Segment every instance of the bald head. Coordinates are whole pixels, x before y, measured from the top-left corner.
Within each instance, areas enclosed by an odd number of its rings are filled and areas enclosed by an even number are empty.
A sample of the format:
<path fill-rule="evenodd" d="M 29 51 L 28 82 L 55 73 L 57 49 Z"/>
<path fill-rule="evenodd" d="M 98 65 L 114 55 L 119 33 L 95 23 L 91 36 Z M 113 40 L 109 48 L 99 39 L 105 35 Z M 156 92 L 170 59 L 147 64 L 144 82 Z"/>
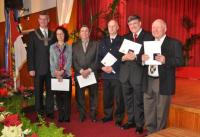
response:
<path fill-rule="evenodd" d="M 112 36 L 116 35 L 119 28 L 119 26 L 116 20 L 110 20 L 108 23 L 108 27 L 109 35 Z"/>
<path fill-rule="evenodd" d="M 159 39 L 165 35 L 167 30 L 167 26 L 165 21 L 161 19 L 156 19 L 152 24 L 152 35 L 157 39 Z"/>

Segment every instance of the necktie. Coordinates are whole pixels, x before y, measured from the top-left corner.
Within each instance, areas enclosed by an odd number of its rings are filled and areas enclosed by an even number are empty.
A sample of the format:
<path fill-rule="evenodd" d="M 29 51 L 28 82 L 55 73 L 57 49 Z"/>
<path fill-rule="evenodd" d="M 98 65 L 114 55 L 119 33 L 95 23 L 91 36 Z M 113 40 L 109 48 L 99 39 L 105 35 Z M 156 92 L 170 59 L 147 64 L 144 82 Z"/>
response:
<path fill-rule="evenodd" d="M 48 38 L 48 36 L 46 30 L 44 30 L 44 37 L 47 38 Z"/>
<path fill-rule="evenodd" d="M 136 41 L 137 43 L 137 33 L 135 33 L 133 38 L 135 43 Z"/>
<path fill-rule="evenodd" d="M 114 39 L 112 37 L 110 40 L 112 44 L 114 40 Z"/>
<path fill-rule="evenodd" d="M 83 42 L 83 49 L 85 53 L 87 50 L 87 42 Z"/>
<path fill-rule="evenodd" d="M 154 65 L 150 65 L 150 73 L 153 74 L 156 70 L 156 66 Z"/>

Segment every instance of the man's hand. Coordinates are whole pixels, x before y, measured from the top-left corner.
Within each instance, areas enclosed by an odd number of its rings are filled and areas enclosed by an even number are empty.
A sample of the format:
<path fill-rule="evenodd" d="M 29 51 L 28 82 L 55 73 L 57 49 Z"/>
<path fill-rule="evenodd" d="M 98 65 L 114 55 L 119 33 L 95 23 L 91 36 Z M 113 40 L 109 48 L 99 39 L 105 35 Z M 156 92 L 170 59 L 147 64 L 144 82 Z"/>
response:
<path fill-rule="evenodd" d="M 142 57 L 142 62 L 144 62 L 148 60 L 149 58 L 150 57 L 146 54 L 143 54 Z"/>
<path fill-rule="evenodd" d="M 81 71 L 81 75 L 85 78 L 89 77 L 87 76 L 92 72 L 88 69 L 83 70 Z"/>
<path fill-rule="evenodd" d="M 106 67 L 102 67 L 102 71 L 106 72 L 107 73 L 111 73 L 113 71 L 112 67 L 108 66 L 104 66 Z"/>
<path fill-rule="evenodd" d="M 131 61 L 135 60 L 136 56 L 133 52 L 129 52 L 123 56 L 122 57 L 122 61 Z"/>
<path fill-rule="evenodd" d="M 33 70 L 31 71 L 29 71 L 29 75 L 33 77 L 35 76 L 35 71 Z"/>
<path fill-rule="evenodd" d="M 160 62 L 162 63 L 160 64 L 165 64 L 165 56 L 161 55 L 162 54 L 157 54 L 157 56 L 155 56 L 155 59 Z"/>

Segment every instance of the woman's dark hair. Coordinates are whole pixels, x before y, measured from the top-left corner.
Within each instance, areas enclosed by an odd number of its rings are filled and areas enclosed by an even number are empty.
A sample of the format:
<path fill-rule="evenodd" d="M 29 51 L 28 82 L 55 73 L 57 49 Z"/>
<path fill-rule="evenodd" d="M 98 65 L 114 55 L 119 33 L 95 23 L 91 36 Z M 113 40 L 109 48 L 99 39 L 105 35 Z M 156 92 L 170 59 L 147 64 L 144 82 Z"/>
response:
<path fill-rule="evenodd" d="M 57 30 L 61 30 L 64 34 L 64 42 L 67 42 L 69 38 L 69 35 L 67 29 L 63 28 L 65 27 L 60 26 L 56 28 L 54 32 L 54 39 L 56 43 L 58 41 L 57 38 L 56 34 Z"/>

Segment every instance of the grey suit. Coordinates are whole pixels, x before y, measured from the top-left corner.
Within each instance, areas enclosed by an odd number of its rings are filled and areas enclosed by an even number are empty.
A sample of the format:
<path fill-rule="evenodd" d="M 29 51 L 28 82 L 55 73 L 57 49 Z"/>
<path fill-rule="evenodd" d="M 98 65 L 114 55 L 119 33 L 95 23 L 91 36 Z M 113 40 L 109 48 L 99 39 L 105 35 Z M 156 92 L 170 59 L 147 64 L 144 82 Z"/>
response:
<path fill-rule="evenodd" d="M 97 65 L 98 47 L 98 42 L 92 41 L 90 40 L 88 44 L 86 52 L 84 52 L 84 51 L 81 40 L 73 44 L 72 49 L 72 54 L 73 66 L 75 71 L 75 75 L 76 93 L 76 98 L 78 109 L 80 113 L 80 118 L 86 117 L 85 116 L 85 112 L 86 112 L 85 108 L 85 104 L 84 93 L 85 89 L 88 88 L 89 89 L 90 103 L 90 107 L 91 117 L 94 118 L 96 117 L 96 113 L 97 101 L 98 87 L 96 83 L 85 88 L 80 88 L 78 83 L 76 77 L 80 75 L 80 70 L 82 69 L 86 69 L 90 68 L 95 74 L 97 79 Z"/>
<path fill-rule="evenodd" d="M 119 77 L 122 84 L 122 87 L 123 93 L 126 109 L 128 116 L 128 124 L 136 124 L 137 127 L 143 127 L 144 123 L 144 118 L 143 101 L 142 82 L 143 70 L 144 72 L 143 67 L 141 64 L 141 56 L 143 52 L 143 48 L 137 56 L 137 59 L 133 61 L 124 61 L 122 64 L 121 62 L 120 75 Z M 143 30 L 142 30 L 138 37 L 137 41 L 135 42 L 142 44 L 143 44 L 143 41 L 148 41 L 153 39 L 153 37 L 150 33 Z M 133 41 L 133 35 L 134 34 L 130 33 L 126 35 L 125 34 L 125 38 L 129 40 Z"/>

